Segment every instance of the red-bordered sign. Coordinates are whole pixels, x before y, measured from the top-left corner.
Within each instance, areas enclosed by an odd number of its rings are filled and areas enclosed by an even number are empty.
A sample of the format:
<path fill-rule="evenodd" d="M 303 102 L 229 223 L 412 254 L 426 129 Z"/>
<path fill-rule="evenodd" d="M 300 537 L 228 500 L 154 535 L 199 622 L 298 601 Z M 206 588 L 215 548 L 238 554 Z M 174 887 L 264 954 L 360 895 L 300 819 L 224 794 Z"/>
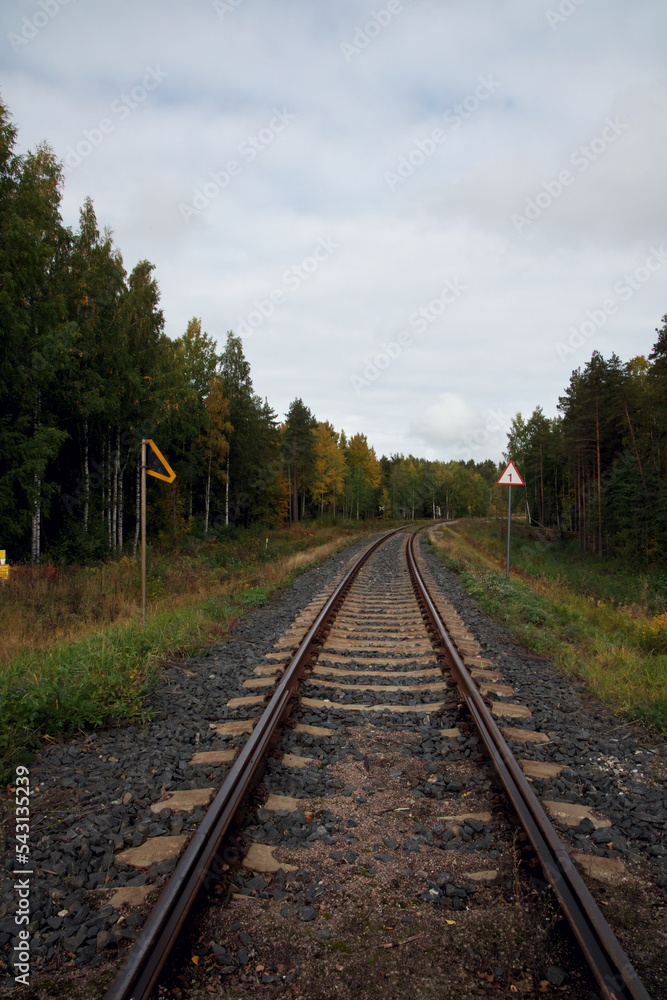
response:
<path fill-rule="evenodd" d="M 510 461 L 502 474 L 497 481 L 497 485 L 526 485 L 519 474 L 513 462 Z"/>

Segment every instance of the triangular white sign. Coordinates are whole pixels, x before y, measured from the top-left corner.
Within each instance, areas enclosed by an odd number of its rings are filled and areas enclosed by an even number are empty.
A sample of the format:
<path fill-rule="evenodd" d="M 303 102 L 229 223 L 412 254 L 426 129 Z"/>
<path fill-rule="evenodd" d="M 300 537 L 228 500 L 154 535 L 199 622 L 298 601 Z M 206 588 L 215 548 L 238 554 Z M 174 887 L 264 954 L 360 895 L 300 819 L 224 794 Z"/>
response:
<path fill-rule="evenodd" d="M 519 474 L 513 462 L 511 460 L 500 477 L 497 481 L 497 484 L 502 485 L 526 485 Z"/>

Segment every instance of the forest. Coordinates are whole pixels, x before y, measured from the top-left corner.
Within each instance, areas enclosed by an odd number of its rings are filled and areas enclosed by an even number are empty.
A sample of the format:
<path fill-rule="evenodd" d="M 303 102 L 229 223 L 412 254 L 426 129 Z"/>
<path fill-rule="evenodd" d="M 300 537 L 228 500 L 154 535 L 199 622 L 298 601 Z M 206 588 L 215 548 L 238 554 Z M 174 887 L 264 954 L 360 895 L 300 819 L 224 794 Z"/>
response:
<path fill-rule="evenodd" d="M 151 262 L 140 260 L 128 275 L 109 229 L 100 230 L 91 199 L 84 200 L 76 233 L 64 226 L 60 212 L 63 183 L 62 167 L 46 143 L 25 155 L 15 154 L 16 130 L 5 107 L 0 107 L 0 322 L 4 362 L 0 370 L 0 544 L 11 562 L 89 563 L 138 550 L 141 439 L 152 438 L 177 474 L 173 485 L 151 480 L 148 508 L 148 540 L 194 532 L 203 536 L 258 522 L 272 525 L 314 517 L 352 518 L 433 516 L 440 505 L 445 516 L 486 514 L 495 463 L 430 462 L 410 456 L 377 457 L 363 432 L 348 436 L 318 418 L 296 397 L 282 420 L 255 391 L 240 337 L 229 332 L 222 352 L 194 317 L 175 341 L 166 335 L 158 285 Z"/>
<path fill-rule="evenodd" d="M 549 420 L 538 406 L 527 421 L 517 414 L 509 431 L 506 457 L 515 461 L 526 483 L 526 490 L 514 490 L 513 511 L 524 510 L 527 522 L 574 533 L 583 552 L 622 555 L 643 566 L 664 562 L 667 537 L 667 316 L 664 316 L 654 345 L 648 356 L 637 356 L 625 363 L 613 353 L 608 360 L 595 350 L 585 366 L 574 371 L 558 403 L 559 416 Z"/>
<path fill-rule="evenodd" d="M 92 563 L 138 550 L 141 439 L 152 438 L 177 474 L 173 485 L 151 480 L 148 508 L 149 541 L 193 533 L 203 538 L 258 523 L 274 525 L 311 518 L 410 518 L 502 515 L 502 499 L 496 462 L 431 461 L 401 454 L 378 457 L 363 432 L 351 435 L 314 415 L 301 398 L 295 398 L 282 418 L 255 391 L 240 337 L 229 331 L 221 351 L 195 316 L 176 340 L 167 337 L 154 265 L 142 259 L 128 273 L 108 227 L 101 232 L 91 199 L 84 200 L 76 232 L 62 224 L 63 167 L 45 142 L 23 156 L 15 152 L 16 129 L 6 108 L 0 104 L 0 332 L 3 360 L 0 370 L 0 544 L 11 562 Z M 559 402 L 559 417 L 548 419 L 539 405 L 527 421 L 517 413 L 508 437 L 506 458 L 514 460 L 526 482 L 526 490 L 514 490 L 514 512 L 524 512 L 529 523 L 575 534 L 583 551 L 622 552 L 647 563 L 663 559 L 667 527 L 667 316 L 651 353 L 625 362 L 595 353 L 584 369 L 575 371 Z"/>

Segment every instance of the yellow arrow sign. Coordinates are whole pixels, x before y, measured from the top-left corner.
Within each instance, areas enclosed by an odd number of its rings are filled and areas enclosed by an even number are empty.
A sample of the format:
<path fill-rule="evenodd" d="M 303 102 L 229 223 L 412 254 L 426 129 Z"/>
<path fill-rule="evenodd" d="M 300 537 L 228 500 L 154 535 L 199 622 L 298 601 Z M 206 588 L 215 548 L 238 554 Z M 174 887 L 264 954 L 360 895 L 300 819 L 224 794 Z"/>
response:
<path fill-rule="evenodd" d="M 166 460 L 155 444 L 150 438 L 145 441 L 149 447 L 146 454 L 146 472 L 150 475 L 170 483 L 174 481 L 176 474 L 171 468 Z"/>

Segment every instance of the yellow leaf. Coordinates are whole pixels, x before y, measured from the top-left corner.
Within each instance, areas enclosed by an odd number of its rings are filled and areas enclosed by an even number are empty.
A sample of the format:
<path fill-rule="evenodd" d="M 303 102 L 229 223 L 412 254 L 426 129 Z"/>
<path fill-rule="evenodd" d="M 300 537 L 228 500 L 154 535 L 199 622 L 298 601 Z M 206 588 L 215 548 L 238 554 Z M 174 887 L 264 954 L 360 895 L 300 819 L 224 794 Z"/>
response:
<path fill-rule="evenodd" d="M 191 961 L 196 965 L 198 965 L 199 960 L 199 956 L 197 955 L 193 955 Z"/>
<path fill-rule="evenodd" d="M 447 919 L 446 922 L 449 925 L 454 925 L 456 921 Z"/>

